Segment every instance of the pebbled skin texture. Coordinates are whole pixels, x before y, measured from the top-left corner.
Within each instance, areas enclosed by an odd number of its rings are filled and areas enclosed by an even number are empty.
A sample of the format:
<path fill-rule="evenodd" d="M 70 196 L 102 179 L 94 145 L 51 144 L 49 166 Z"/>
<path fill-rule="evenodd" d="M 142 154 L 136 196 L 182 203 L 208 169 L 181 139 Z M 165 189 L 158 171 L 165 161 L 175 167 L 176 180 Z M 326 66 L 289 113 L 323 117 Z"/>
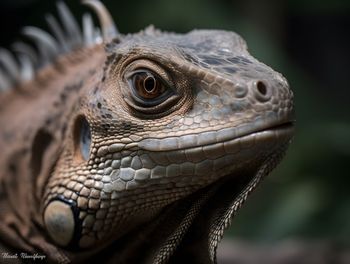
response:
<path fill-rule="evenodd" d="M 28 183 L 29 193 L 22 197 L 28 208 L 23 221 L 42 242 L 36 243 L 26 238 L 20 246 L 45 252 L 52 261 L 64 263 L 83 261 L 90 258 L 109 260 L 118 259 L 119 263 L 176 263 L 189 259 L 196 263 L 214 263 L 216 247 L 231 219 L 258 182 L 275 167 L 282 157 L 292 137 L 294 116 L 293 95 L 284 77 L 249 55 L 244 39 L 232 32 L 209 30 L 196 30 L 184 35 L 161 32 L 152 28 L 148 28 L 142 32 L 119 37 L 106 45 L 79 51 L 75 58 L 70 55 L 61 62 L 61 71 L 48 67 L 41 72 L 37 81 L 21 88 L 26 93 L 2 95 L 1 124 L 8 124 L 1 132 L 0 147 L 10 146 L 1 157 L 1 166 L 7 168 L 1 176 L 4 185 L 9 184 L 10 163 L 16 156 L 14 177 L 21 174 Z M 147 104 L 136 95 L 128 78 L 138 70 L 154 72 L 167 89 L 164 97 Z M 37 137 L 47 139 L 48 144 L 38 143 Z M 10 112 L 19 109 L 15 120 Z M 5 222 L 0 231 L 8 227 Z M 16 184 L 15 193 L 21 190 Z M 14 212 L 11 206 L 5 210 Z M 11 136 L 11 131 L 19 131 Z"/>

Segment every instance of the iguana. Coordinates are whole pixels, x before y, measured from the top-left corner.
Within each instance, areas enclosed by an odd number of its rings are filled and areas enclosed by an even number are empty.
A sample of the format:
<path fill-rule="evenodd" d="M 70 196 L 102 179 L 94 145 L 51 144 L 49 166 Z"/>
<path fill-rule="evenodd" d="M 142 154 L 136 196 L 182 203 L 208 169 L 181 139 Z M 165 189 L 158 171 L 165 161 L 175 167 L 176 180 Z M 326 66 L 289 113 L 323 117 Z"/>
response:
<path fill-rule="evenodd" d="M 24 27 L 23 33 L 36 47 L 19 42 L 13 46 L 17 59 L 6 50 L 1 49 L 0 142 L 1 155 L 0 194 L 0 242 L 2 255 L 22 253 L 44 255 L 47 261 L 54 263 L 71 263 L 99 261 L 109 263 L 178 263 L 189 260 L 193 263 L 215 263 L 217 246 L 232 218 L 258 182 L 274 168 L 282 158 L 293 135 L 294 119 L 293 96 L 285 78 L 250 55 L 244 40 L 236 33 L 217 30 L 194 30 L 186 34 L 163 32 L 151 26 L 137 33 L 124 35 L 119 32 L 103 4 L 95 0 L 89 0 L 84 3 L 96 11 L 101 27 L 95 27 L 90 15 L 83 15 L 82 31 L 64 2 L 58 2 L 59 21 L 49 14 L 46 18 L 53 35 L 34 27 Z M 19 256 L 9 261 L 26 261 Z"/>

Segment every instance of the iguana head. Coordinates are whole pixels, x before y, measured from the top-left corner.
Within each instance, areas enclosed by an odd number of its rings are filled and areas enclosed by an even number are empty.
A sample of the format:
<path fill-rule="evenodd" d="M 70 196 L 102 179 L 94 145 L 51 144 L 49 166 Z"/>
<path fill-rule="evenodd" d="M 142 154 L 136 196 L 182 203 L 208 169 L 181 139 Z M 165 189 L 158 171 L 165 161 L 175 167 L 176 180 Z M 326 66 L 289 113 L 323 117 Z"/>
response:
<path fill-rule="evenodd" d="M 88 85 L 82 90 L 74 112 L 70 118 L 61 154 L 47 183 L 42 203 L 43 218 L 47 231 L 54 242 L 61 246 L 84 248 L 94 247 L 122 237 L 135 228 L 145 227 L 173 204 L 191 197 L 196 201 L 196 193 L 206 192 L 215 186 L 217 195 L 225 189 L 225 209 L 221 214 L 225 219 L 224 227 L 259 179 L 269 172 L 280 159 L 292 136 L 294 115 L 293 110 L 293 95 L 282 75 L 258 61 L 249 54 L 244 40 L 235 33 L 215 30 L 197 30 L 184 34 L 165 33 L 150 27 L 145 30 L 135 34 L 113 36 L 105 45 L 106 59 L 102 69 L 85 81 Z"/>

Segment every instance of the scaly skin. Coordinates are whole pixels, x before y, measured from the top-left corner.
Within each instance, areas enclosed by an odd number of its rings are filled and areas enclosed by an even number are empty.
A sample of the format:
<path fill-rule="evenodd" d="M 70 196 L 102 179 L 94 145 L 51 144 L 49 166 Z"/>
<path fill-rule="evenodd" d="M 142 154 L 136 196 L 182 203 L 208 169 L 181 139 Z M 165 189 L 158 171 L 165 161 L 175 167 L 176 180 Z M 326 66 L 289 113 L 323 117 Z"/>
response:
<path fill-rule="evenodd" d="M 107 45 L 104 51 L 102 45 L 80 51 L 81 58 L 61 62 L 63 73 L 46 67 L 42 76 L 54 76 L 53 80 L 45 81 L 45 89 L 36 94 L 36 82 L 27 84 L 28 95 L 9 94 L 0 98 L 4 105 L 0 121 L 8 126 L 1 131 L 1 149 L 7 149 L 1 159 L 1 166 L 7 168 L 1 176 L 6 188 L 7 177 L 23 177 L 28 183 L 28 191 L 22 202 L 27 204 L 31 215 L 21 215 L 30 230 L 39 236 L 41 243 L 32 243 L 29 238 L 22 243 L 29 248 L 44 251 L 56 262 L 81 261 L 96 254 L 107 259 L 115 258 L 122 263 L 138 262 L 151 263 L 177 262 L 187 258 L 203 263 L 214 263 L 217 245 L 232 217 L 255 186 L 280 160 L 292 136 L 293 128 L 293 95 L 282 75 L 256 60 L 247 51 L 245 42 L 235 32 L 200 30 L 183 35 L 164 33 L 150 28 L 137 34 L 120 36 Z M 10 165 L 14 158 L 16 170 L 12 174 Z M 17 117 L 12 121 L 14 109 L 18 109 Z M 150 90 L 157 83 L 154 96 Z M 25 149 L 29 155 L 18 155 Z M 9 136 L 10 131 L 18 131 L 15 135 Z M 9 227 L 4 224 L 0 231 Z M 20 192 L 20 186 L 13 191 Z"/>

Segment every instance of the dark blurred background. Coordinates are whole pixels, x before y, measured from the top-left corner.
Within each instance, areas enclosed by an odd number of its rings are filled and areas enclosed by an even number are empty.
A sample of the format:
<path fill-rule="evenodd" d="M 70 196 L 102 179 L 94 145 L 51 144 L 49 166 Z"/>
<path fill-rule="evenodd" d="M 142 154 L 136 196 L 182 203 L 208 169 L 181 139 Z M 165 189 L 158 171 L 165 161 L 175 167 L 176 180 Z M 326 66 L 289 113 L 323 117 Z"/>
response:
<path fill-rule="evenodd" d="M 186 32 L 195 28 L 224 29 L 237 32 L 247 41 L 251 54 L 285 75 L 295 93 L 295 100 L 297 115 L 297 130 L 295 138 L 283 162 L 264 182 L 250 198 L 225 235 L 225 248 L 229 248 L 232 237 L 241 250 L 238 254 L 250 249 L 254 251 L 256 248 L 249 245 L 265 246 L 266 252 L 273 251 L 269 247 L 277 249 L 290 242 L 297 248 L 306 243 L 304 249 L 313 244 L 323 244 L 315 249 L 321 255 L 326 253 L 321 249 L 326 249 L 335 254 L 346 254 L 350 263 L 349 251 L 350 247 L 350 83 L 350 1 L 334 0 L 291 0 L 287 1 L 231 0 L 172 0 L 125 1 L 105 0 L 104 2 L 111 12 L 120 31 L 124 33 L 135 32 L 150 24 L 167 31 Z M 42 0 L 0 0 L 0 45 L 6 47 L 19 37 L 20 28 L 25 25 L 34 25 L 47 29 L 44 18 L 46 12 L 56 13 L 54 1 Z M 66 1 L 78 18 L 87 8 L 81 7 L 78 0 Z M 314 263 L 344 263 L 333 260 Z"/>

